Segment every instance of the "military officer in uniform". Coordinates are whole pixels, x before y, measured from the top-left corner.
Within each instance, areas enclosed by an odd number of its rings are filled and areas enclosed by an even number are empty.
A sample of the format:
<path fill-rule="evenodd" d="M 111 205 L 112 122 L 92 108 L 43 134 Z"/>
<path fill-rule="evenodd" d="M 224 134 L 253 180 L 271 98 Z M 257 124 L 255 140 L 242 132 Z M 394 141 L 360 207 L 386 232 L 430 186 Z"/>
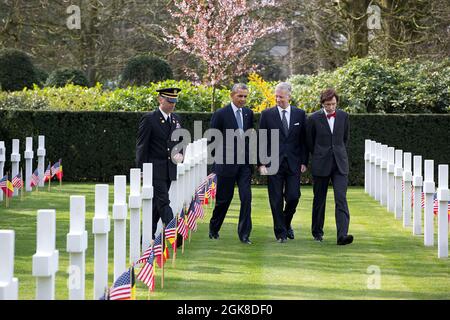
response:
<path fill-rule="evenodd" d="M 154 190 L 153 207 L 153 227 L 152 234 L 154 239 L 158 221 L 160 218 L 166 226 L 174 216 L 170 204 L 168 192 L 172 181 L 176 180 L 177 164 L 183 161 L 182 149 L 171 151 L 180 141 L 174 141 L 170 138 L 174 130 L 181 128 L 180 118 L 173 112 L 181 89 L 177 88 L 165 88 L 157 90 L 159 105 L 158 109 L 145 114 L 140 120 L 136 144 L 136 166 L 142 169 L 144 163 L 153 163 L 153 186 Z"/>

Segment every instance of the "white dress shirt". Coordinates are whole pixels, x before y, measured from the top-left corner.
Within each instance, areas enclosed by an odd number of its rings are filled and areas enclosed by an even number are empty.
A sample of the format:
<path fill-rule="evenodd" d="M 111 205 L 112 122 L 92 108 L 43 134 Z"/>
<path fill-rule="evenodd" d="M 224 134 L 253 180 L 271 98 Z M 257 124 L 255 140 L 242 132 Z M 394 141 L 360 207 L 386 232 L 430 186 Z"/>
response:
<path fill-rule="evenodd" d="M 332 117 L 328 118 L 327 115 L 327 113 L 325 109 L 323 109 L 327 120 L 332 134 L 333 132 L 335 120 L 336 117 Z"/>
<path fill-rule="evenodd" d="M 169 115 L 164 112 L 160 107 L 159 109 L 163 116 L 166 121 L 168 120 Z M 169 120 L 170 122 L 170 119 Z"/>
<path fill-rule="evenodd" d="M 286 116 L 288 127 L 289 129 L 290 127 L 290 119 L 291 107 L 290 105 L 285 109 L 284 109 L 278 106 L 277 107 L 280 117 L 281 121 L 283 118 L 283 110 L 286 110 Z"/>

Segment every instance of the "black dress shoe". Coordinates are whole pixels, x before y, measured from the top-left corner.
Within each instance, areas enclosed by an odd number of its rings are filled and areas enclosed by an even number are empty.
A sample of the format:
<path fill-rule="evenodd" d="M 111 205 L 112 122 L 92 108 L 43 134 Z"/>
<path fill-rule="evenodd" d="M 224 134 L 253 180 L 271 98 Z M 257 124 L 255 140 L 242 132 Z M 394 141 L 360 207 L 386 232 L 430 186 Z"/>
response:
<path fill-rule="evenodd" d="M 285 238 L 278 238 L 277 241 L 279 243 L 286 243 L 287 241 L 287 239 Z"/>
<path fill-rule="evenodd" d="M 241 239 L 241 242 L 245 244 L 252 244 L 252 243 L 249 238 L 244 238 L 246 239 Z"/>
<path fill-rule="evenodd" d="M 209 238 L 212 239 L 219 239 L 219 235 L 220 234 L 216 233 L 209 232 Z"/>
<path fill-rule="evenodd" d="M 353 241 L 353 236 L 351 235 L 346 235 L 348 236 L 343 236 L 338 239 L 337 241 L 337 245 L 344 245 L 351 244 Z"/>
<path fill-rule="evenodd" d="M 287 231 L 287 238 L 292 239 L 294 239 L 294 233 L 292 228 L 289 228 Z"/>
<path fill-rule="evenodd" d="M 314 239 L 314 241 L 321 242 L 323 241 L 323 237 L 321 236 L 315 236 Z"/>

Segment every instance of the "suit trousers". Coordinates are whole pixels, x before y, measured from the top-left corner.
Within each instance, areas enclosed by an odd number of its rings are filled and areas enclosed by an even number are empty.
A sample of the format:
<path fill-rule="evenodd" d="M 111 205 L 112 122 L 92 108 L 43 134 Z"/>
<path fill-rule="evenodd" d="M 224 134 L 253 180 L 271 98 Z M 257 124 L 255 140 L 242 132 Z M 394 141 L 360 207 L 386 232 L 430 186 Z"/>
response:
<path fill-rule="evenodd" d="M 153 182 L 154 194 L 152 210 L 153 208 L 153 218 L 152 229 L 153 239 L 155 238 L 155 234 L 157 227 L 157 223 L 161 217 L 162 222 L 166 225 L 174 218 L 172 210 L 170 206 L 170 202 L 168 193 L 170 188 L 171 182 L 169 179 L 165 180 L 158 179 L 154 179 Z"/>
<path fill-rule="evenodd" d="M 243 240 L 249 237 L 252 228 L 251 213 L 251 201 L 252 197 L 251 190 L 251 167 L 248 165 L 240 165 L 236 174 L 231 177 L 217 176 L 217 185 L 216 202 L 210 222 L 209 231 L 214 234 L 219 232 L 234 195 L 234 189 L 236 182 L 238 186 L 240 201 L 240 212 L 237 232 L 240 240 Z"/>
<path fill-rule="evenodd" d="M 314 195 L 312 215 L 312 234 L 314 237 L 323 236 L 323 230 L 325 215 L 326 202 L 328 186 L 331 179 L 333 185 L 335 204 L 335 216 L 337 232 L 337 239 L 343 236 L 346 236 L 348 232 L 350 217 L 346 196 L 348 183 L 348 176 L 340 173 L 337 167 L 336 162 L 333 157 L 333 163 L 330 175 L 325 177 L 313 176 L 313 189 Z"/>
<path fill-rule="evenodd" d="M 291 222 L 296 210 L 300 197 L 300 173 L 294 174 L 289 169 L 288 163 L 286 158 L 284 158 L 281 163 L 278 172 L 274 175 L 268 176 L 268 192 L 274 225 L 274 232 L 277 239 L 283 238 L 284 240 L 287 236 L 287 230 L 291 228 Z"/>

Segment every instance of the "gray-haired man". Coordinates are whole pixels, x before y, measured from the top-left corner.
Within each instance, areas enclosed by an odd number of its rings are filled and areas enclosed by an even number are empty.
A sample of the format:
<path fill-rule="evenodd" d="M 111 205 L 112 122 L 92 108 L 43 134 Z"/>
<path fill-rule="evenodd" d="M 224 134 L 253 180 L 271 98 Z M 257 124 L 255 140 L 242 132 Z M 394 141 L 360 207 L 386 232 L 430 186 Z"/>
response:
<path fill-rule="evenodd" d="M 280 243 L 285 243 L 287 238 L 294 239 L 294 232 L 291 225 L 291 222 L 300 198 L 300 180 L 301 174 L 307 170 L 308 156 L 306 144 L 306 115 L 304 111 L 300 109 L 290 105 L 291 93 L 291 85 L 285 82 L 277 85 L 275 91 L 277 106 L 264 110 L 261 115 L 259 129 L 262 130 L 267 130 L 268 144 L 268 154 L 271 158 L 278 157 L 278 161 L 279 165 L 278 170 L 272 168 L 273 173 L 268 176 L 268 191 L 270 204 L 274 223 L 274 231 L 276 239 Z M 271 164 L 265 165 L 260 164 L 259 169 L 261 174 L 268 174 L 267 169 L 273 164 L 273 160 Z M 271 130 L 279 131 L 278 141 L 271 141 Z M 270 154 L 277 148 L 273 148 L 276 142 L 278 146 L 278 155 Z"/>

